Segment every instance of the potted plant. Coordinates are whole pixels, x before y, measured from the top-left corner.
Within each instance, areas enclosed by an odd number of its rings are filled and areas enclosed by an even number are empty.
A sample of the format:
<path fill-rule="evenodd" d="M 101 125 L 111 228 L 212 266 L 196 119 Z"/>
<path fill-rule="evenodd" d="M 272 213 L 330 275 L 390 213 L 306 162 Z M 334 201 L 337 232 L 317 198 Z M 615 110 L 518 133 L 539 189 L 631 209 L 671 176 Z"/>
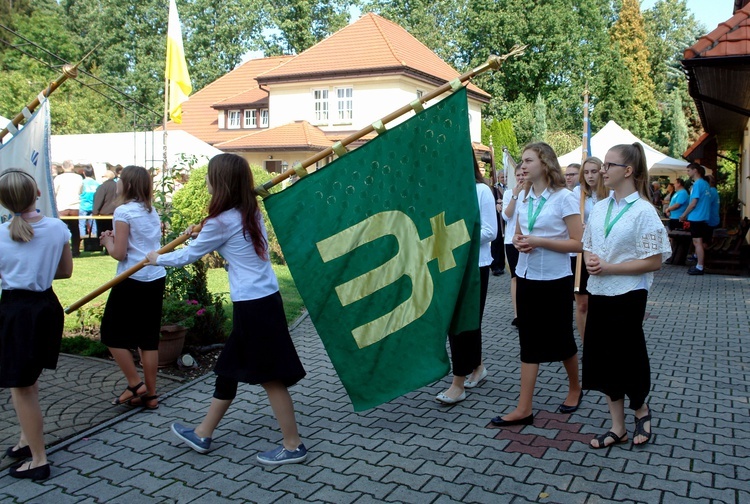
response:
<path fill-rule="evenodd" d="M 205 313 L 205 309 L 199 305 L 198 301 L 192 300 L 179 299 L 168 295 L 163 301 L 162 309 L 161 334 L 159 345 L 159 367 L 166 366 L 176 361 L 183 349 L 186 335 L 188 331 L 195 323 L 195 318 L 201 316 Z"/>

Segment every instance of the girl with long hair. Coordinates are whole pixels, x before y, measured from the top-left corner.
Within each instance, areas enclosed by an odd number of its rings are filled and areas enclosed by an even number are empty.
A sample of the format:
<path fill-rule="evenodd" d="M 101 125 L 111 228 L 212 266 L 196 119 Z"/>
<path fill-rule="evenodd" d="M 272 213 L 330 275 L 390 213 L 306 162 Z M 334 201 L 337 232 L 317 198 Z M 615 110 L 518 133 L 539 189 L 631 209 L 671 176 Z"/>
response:
<path fill-rule="evenodd" d="M 113 405 L 143 406 L 148 409 L 157 409 L 156 379 L 158 367 L 158 347 L 160 336 L 162 302 L 165 286 L 166 270 L 162 267 L 142 269 L 111 289 L 101 322 L 101 340 L 107 347 L 125 376 L 127 383 L 126 389 L 113 401 Z M 159 247 L 161 231 L 159 216 L 152 206 L 152 178 L 144 167 L 128 166 L 123 169 L 117 184 L 117 194 L 121 203 L 115 210 L 113 216 L 114 230 L 102 232 L 100 242 L 112 258 L 118 261 L 117 275 L 142 262 L 148 251 Z M 143 378 L 139 376 L 131 351 L 134 347 L 140 350 Z M 138 304 L 138 315 L 134 317 L 134 299 Z"/>
<path fill-rule="evenodd" d="M 206 218 L 199 233 L 188 246 L 174 252 L 161 255 L 154 251 L 148 254 L 149 263 L 162 266 L 181 266 L 197 261 L 206 254 L 216 250 L 227 260 L 231 299 L 233 303 L 233 329 L 213 369 L 217 376 L 213 398 L 207 414 L 199 425 L 193 429 L 175 422 L 170 429 L 183 442 L 201 454 L 209 451 L 213 434 L 235 397 L 239 382 L 261 385 L 265 390 L 283 436 L 283 443 L 277 448 L 258 454 L 257 459 L 261 464 L 274 465 L 304 462 L 307 452 L 298 433 L 293 403 L 288 388 L 303 378 L 305 373 L 289 333 L 277 281 L 269 259 L 267 237 L 257 200 L 250 168 L 245 158 L 232 154 L 219 154 L 209 161 L 206 187 L 211 197 Z"/>
<path fill-rule="evenodd" d="M 487 294 L 490 270 L 493 259 L 491 252 L 491 242 L 496 238 L 498 230 L 494 196 L 486 182 L 474 157 L 474 175 L 480 214 L 481 230 L 479 258 L 480 286 L 479 329 L 458 334 L 449 334 L 449 341 L 453 364 L 453 380 L 449 389 L 438 394 L 436 400 L 444 404 L 453 404 L 462 401 L 466 398 L 465 388 L 475 388 L 487 375 L 487 371 L 483 364 L 482 357 L 482 339 L 481 326 Z"/>
<path fill-rule="evenodd" d="M 595 157 L 588 157 L 583 163 L 579 176 L 579 184 L 572 190 L 578 201 L 581 209 L 581 198 L 584 198 L 583 209 L 583 225 L 587 223 L 595 203 L 603 199 L 608 195 L 600 175 L 602 161 Z M 588 305 L 588 293 L 586 289 L 589 276 L 584 264 L 582 266 L 578 292 L 574 292 L 576 308 L 576 325 L 583 342 Z M 575 274 L 577 263 L 577 253 L 573 257 L 572 270 Z"/>
<path fill-rule="evenodd" d="M 0 298 L 0 387 L 10 388 L 12 400 L 21 428 L 20 442 L 6 450 L 6 456 L 16 459 L 32 458 L 10 468 L 10 476 L 42 481 L 50 476 L 50 469 L 45 450 L 42 413 L 40 408 L 38 379 L 43 369 L 55 369 L 61 344 L 64 320 L 63 310 L 52 288 L 53 278 L 71 278 L 73 267 L 72 254 L 69 242 L 72 234 L 61 220 L 48 218 L 39 213 L 35 207 L 36 200 L 41 194 L 33 177 L 23 170 L 11 169 L 0 173 L 0 204 L 14 213 L 11 220 L 0 225 L 0 281 L 3 289 Z"/>
<path fill-rule="evenodd" d="M 645 402 L 650 390 L 650 367 L 643 329 L 647 295 L 656 271 L 671 252 L 666 231 L 649 197 L 648 174 L 643 146 L 637 142 L 631 145 L 616 145 L 607 152 L 602 169 L 603 182 L 613 192 L 594 207 L 583 237 L 584 259 L 590 276 L 588 287 L 590 294 L 586 336 L 583 352 L 583 387 L 588 390 L 596 390 L 605 393 L 611 417 L 611 427 L 607 432 L 591 440 L 591 447 L 597 449 L 628 441 L 624 411 L 624 396 L 628 397 L 635 416 L 634 445 L 646 444 L 651 438 L 651 411 Z"/>
<path fill-rule="evenodd" d="M 523 148 L 522 167 L 525 178 L 525 198 L 518 202 L 518 217 L 513 243 L 520 253 L 516 269 L 519 337 L 521 353 L 521 389 L 517 407 L 507 415 L 494 417 L 491 421 L 495 426 L 529 425 L 533 423 L 533 394 L 540 363 L 562 361 L 568 375 L 569 391 L 559 410 L 565 414 L 577 410 L 583 396 L 579 381 L 577 348 L 572 329 L 572 318 L 569 302 L 573 288 L 569 254 L 581 250 L 581 224 L 577 202 L 571 191 L 565 189 L 565 181 L 554 150 L 546 143 L 532 143 Z"/>

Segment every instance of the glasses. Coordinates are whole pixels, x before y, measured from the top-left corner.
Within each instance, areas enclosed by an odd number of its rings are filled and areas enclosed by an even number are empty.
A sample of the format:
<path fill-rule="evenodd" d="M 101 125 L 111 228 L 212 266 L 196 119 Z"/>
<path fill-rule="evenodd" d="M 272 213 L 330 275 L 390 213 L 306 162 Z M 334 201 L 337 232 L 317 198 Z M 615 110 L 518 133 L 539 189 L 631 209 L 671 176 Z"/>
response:
<path fill-rule="evenodd" d="M 603 163 L 601 170 L 604 172 L 608 172 L 611 167 L 616 166 L 626 168 L 630 165 L 614 163 Z"/>

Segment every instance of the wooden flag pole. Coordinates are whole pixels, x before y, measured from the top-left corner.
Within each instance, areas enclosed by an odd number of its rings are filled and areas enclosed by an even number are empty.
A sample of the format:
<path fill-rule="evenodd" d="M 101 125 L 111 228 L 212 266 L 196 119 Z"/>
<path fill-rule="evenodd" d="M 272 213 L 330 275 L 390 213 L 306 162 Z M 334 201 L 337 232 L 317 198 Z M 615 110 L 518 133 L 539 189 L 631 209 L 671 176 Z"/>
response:
<path fill-rule="evenodd" d="M 584 106 L 583 111 L 584 117 L 583 126 L 584 130 L 583 134 L 581 171 L 583 171 L 583 165 L 587 157 L 589 139 L 588 134 L 589 129 L 588 124 L 589 119 L 588 114 L 589 99 L 588 82 L 583 94 L 584 98 Z M 579 293 L 580 289 L 581 277 L 583 264 L 583 253 L 577 253 L 574 289 L 574 293 Z M 585 205 L 586 195 L 581 188 L 580 193 L 580 215 L 583 226 L 585 224 Z"/>
<path fill-rule="evenodd" d="M 53 92 L 69 78 L 76 78 L 78 74 L 78 67 L 80 63 L 73 65 L 67 64 L 62 67 L 63 74 L 54 81 L 50 83 L 48 87 L 40 93 L 45 97 L 49 97 L 52 92 Z M 39 96 L 38 96 L 25 107 L 29 113 L 33 113 L 40 104 Z M 19 126 L 26 116 L 23 111 L 14 117 L 11 122 L 15 128 Z M 10 132 L 7 127 L 0 131 L 0 140 Z"/>
<path fill-rule="evenodd" d="M 372 132 L 376 131 L 375 127 L 376 123 L 381 127 L 418 107 L 450 90 L 455 89 L 456 83 L 460 85 L 474 77 L 491 69 L 497 70 L 508 58 L 517 57 L 523 54 L 528 45 L 514 45 L 509 52 L 502 56 L 491 55 L 486 62 L 470 71 L 465 73 L 453 80 L 444 84 L 411 103 L 400 108 L 368 126 L 346 137 L 336 144 L 308 158 L 291 168 L 277 175 L 269 181 L 255 188 L 257 193 L 264 197 L 268 195 L 268 190 L 296 173 L 300 175 L 298 170 L 302 170 L 334 154 L 336 149 L 342 148 Z"/>
<path fill-rule="evenodd" d="M 148 260 L 144 259 L 137 264 L 128 269 L 69 306 L 64 309 L 65 314 L 70 314 L 84 305 L 129 277 L 149 264 Z M 189 239 L 191 234 L 182 234 L 177 238 L 164 246 L 157 251 L 160 255 L 171 251 L 175 248 Z M 192 233 L 197 233 L 201 230 L 201 225 L 197 225 L 192 228 Z"/>

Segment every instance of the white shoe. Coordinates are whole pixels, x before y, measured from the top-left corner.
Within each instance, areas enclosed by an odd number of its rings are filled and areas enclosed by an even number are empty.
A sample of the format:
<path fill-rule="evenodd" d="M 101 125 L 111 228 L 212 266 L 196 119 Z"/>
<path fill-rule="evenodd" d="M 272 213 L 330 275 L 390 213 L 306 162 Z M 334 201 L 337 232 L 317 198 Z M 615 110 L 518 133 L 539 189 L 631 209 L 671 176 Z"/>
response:
<path fill-rule="evenodd" d="M 481 376 L 477 379 L 479 380 L 474 381 L 467 379 L 464 383 L 464 387 L 467 388 L 473 388 L 479 385 L 479 383 L 483 381 L 486 377 L 488 373 L 486 367 L 484 367 Z"/>
<path fill-rule="evenodd" d="M 454 398 L 449 397 L 443 392 L 439 393 L 436 397 L 436 401 L 441 402 L 439 403 L 451 405 L 466 400 L 466 394 L 464 390 L 458 397 Z"/>

